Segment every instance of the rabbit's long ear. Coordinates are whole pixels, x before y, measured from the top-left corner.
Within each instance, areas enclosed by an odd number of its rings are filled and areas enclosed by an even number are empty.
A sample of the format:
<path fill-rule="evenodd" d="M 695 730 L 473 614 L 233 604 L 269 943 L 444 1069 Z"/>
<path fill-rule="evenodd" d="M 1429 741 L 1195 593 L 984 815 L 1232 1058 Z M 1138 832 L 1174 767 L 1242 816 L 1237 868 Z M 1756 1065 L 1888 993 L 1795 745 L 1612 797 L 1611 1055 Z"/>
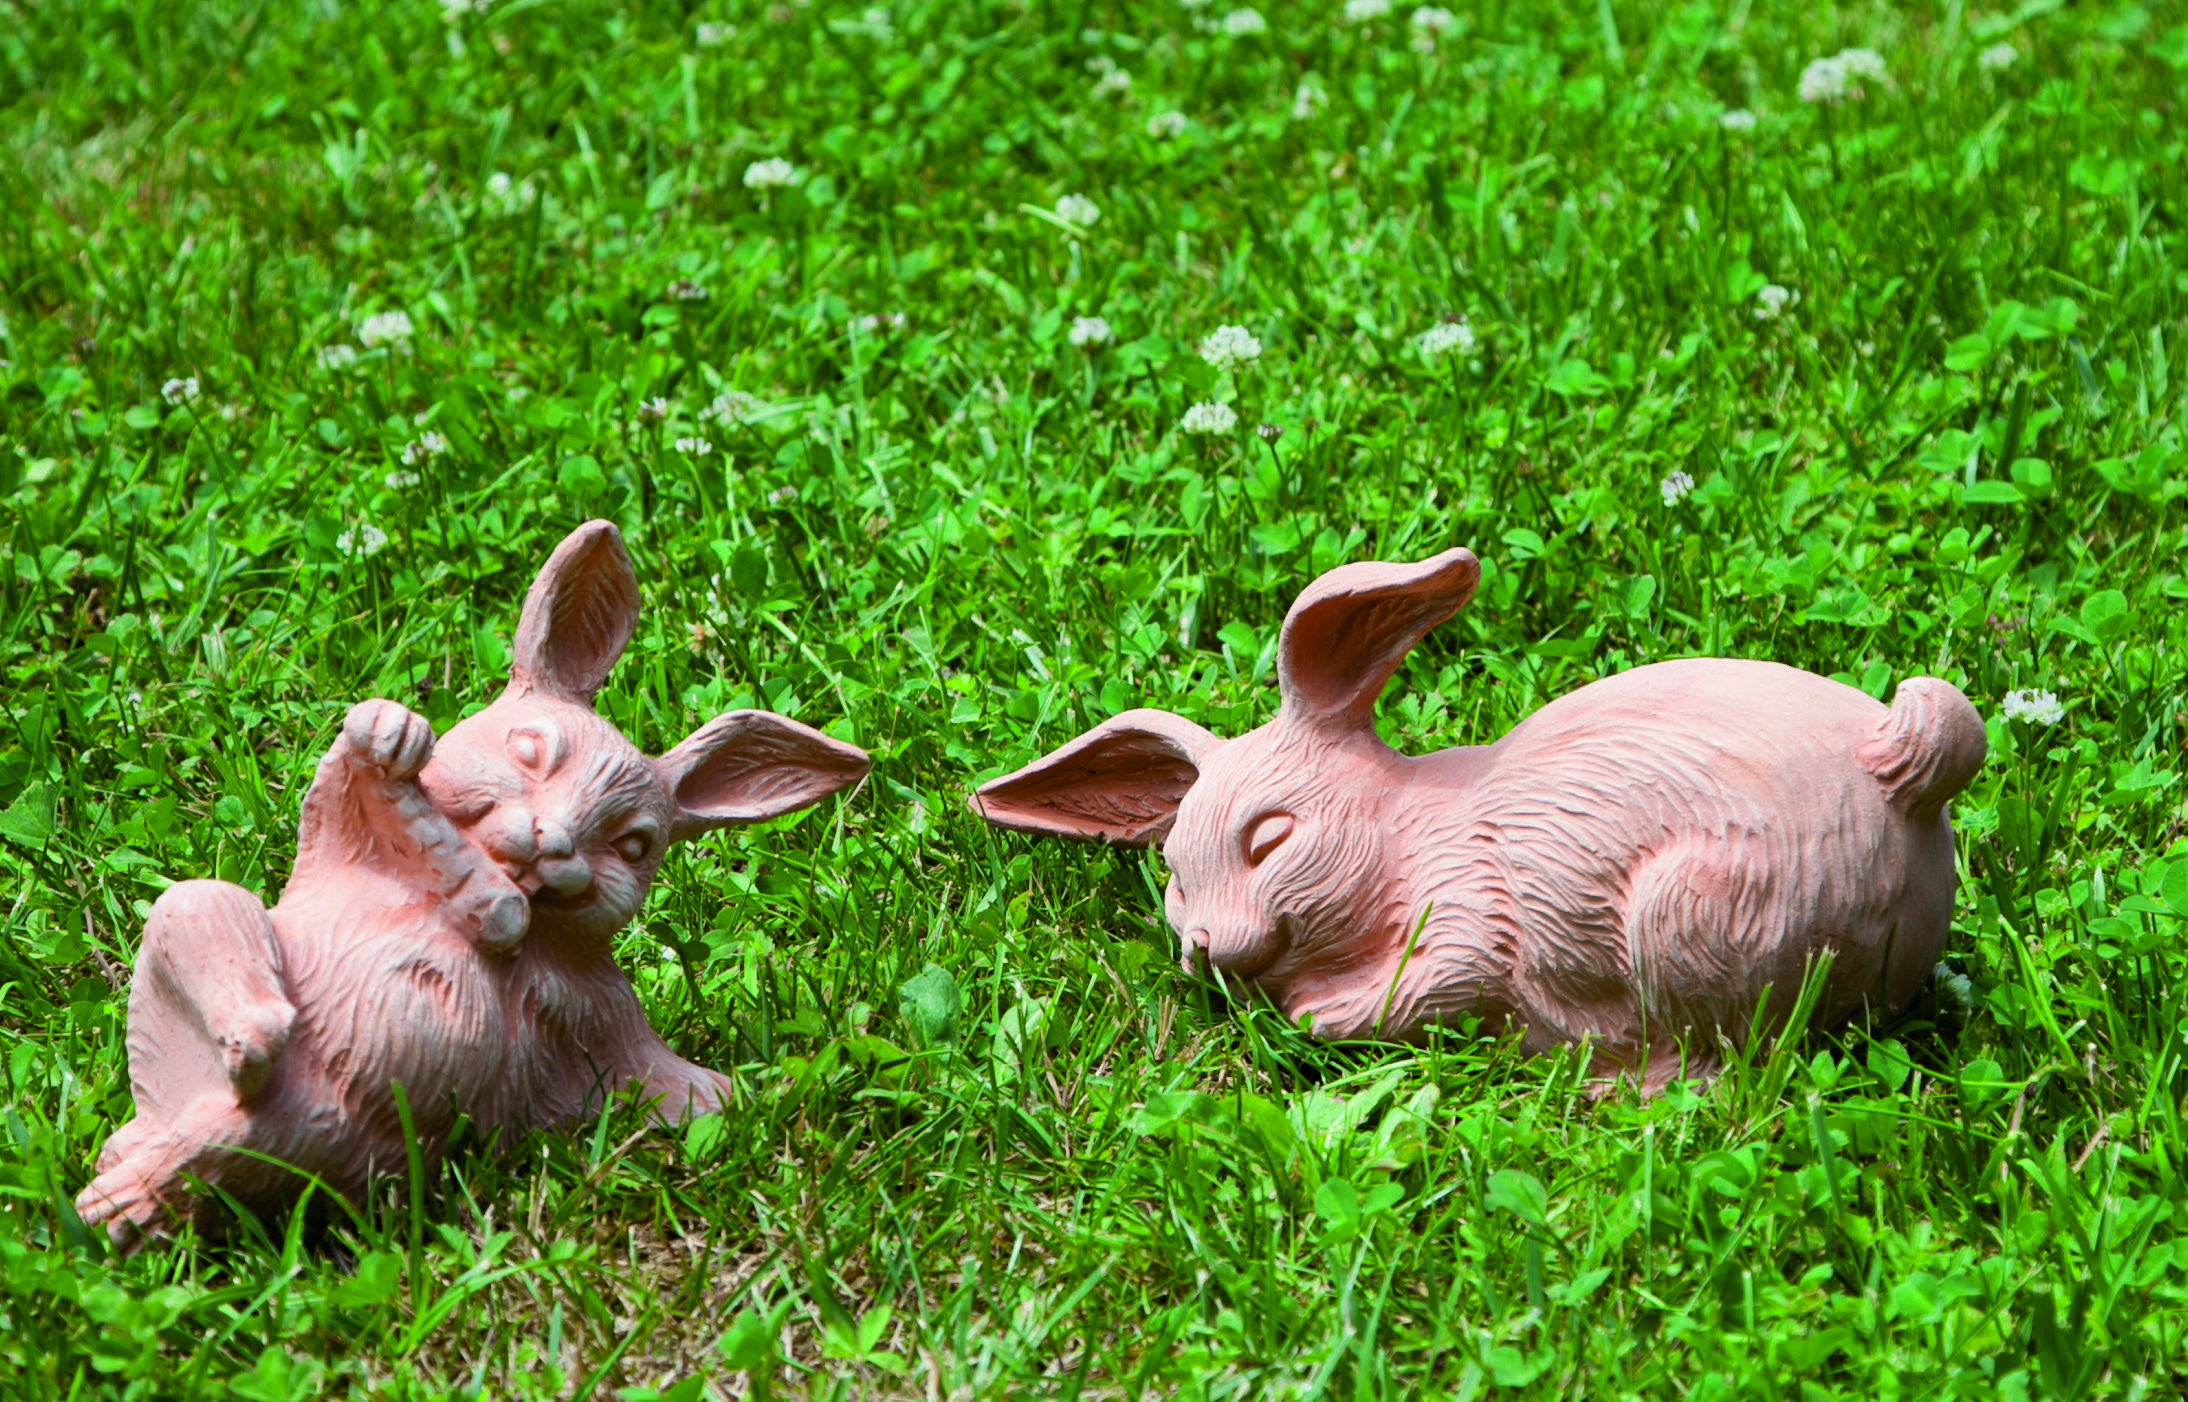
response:
<path fill-rule="evenodd" d="M 1102 841 L 1141 848 L 1166 836 L 1185 794 L 1197 780 L 1204 764 L 1225 741 L 1199 726 L 1166 710 L 1138 709 L 1119 714 L 1022 769 L 986 783 L 970 799 L 970 807 L 992 824 L 1019 831 Z"/>
<path fill-rule="evenodd" d="M 635 631 L 640 596 L 631 563 L 613 523 L 596 519 L 581 526 L 562 541 L 540 571 L 525 600 L 515 640 L 509 690 L 516 694 L 538 693 L 588 705 Z"/>
<path fill-rule="evenodd" d="M 736 710 L 716 717 L 655 762 L 675 809 L 669 832 L 673 841 L 724 826 L 763 820 L 804 808 L 861 780 L 872 766 L 867 752 L 785 717 L 759 710 Z"/>
<path fill-rule="evenodd" d="M 1450 617 L 1470 598 L 1480 578 L 1480 563 L 1470 551 L 1458 547 L 1416 564 L 1368 562 L 1343 565 L 1320 576 L 1302 592 L 1286 616 L 1277 648 L 1282 720 L 1343 729 L 1367 728 L 1376 699 L 1404 657 L 1428 631 Z"/>

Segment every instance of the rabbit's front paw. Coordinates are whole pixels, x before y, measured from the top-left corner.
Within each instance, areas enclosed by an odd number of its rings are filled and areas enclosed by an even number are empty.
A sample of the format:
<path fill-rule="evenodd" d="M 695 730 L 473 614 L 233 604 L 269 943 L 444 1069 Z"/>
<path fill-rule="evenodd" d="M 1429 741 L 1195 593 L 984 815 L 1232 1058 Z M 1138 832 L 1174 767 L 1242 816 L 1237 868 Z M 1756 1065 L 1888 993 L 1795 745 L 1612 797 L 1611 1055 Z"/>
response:
<path fill-rule="evenodd" d="M 348 711 L 344 725 L 344 738 L 358 761 L 390 780 L 403 781 L 415 778 L 431 756 L 435 738 L 429 721 L 392 700 L 374 699 L 358 703 Z"/>
<path fill-rule="evenodd" d="M 485 903 L 478 916 L 478 927 L 472 938 L 478 947 L 491 954 L 504 955 L 513 952 L 528 932 L 531 915 L 529 902 L 520 891 L 513 888 Z"/>
<path fill-rule="evenodd" d="M 238 1103 L 249 1102 L 259 1093 L 291 1036 L 297 1016 L 295 1008 L 284 1000 L 271 1000 L 229 1010 L 211 1032 Z"/>

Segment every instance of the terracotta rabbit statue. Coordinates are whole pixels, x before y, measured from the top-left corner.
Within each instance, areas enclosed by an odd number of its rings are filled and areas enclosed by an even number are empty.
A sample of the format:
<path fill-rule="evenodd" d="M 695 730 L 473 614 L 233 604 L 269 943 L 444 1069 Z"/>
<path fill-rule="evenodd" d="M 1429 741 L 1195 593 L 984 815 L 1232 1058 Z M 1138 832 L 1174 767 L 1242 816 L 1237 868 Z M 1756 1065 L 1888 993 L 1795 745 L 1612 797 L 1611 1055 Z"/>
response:
<path fill-rule="evenodd" d="M 293 877 L 270 912 L 251 892 L 221 881 L 183 881 L 164 892 L 148 916 L 130 995 L 127 1045 L 137 1115 L 107 1143 L 76 1208 L 123 1244 L 204 1216 L 198 1182 L 257 1207 L 294 1199 L 309 1173 L 346 1196 L 407 1160 L 394 1087 L 400 1086 L 428 1154 L 444 1142 L 460 1112 L 488 1131 L 566 1122 L 635 1083 L 668 1121 L 720 1106 L 729 1083 L 675 1055 L 648 1024 L 629 981 L 611 959 L 612 938 L 638 911 L 670 841 L 803 808 L 861 779 L 870 765 L 864 752 L 776 714 L 736 710 L 715 718 L 659 759 L 648 758 L 592 710 L 592 698 L 632 635 L 640 599 L 632 567 L 614 526 L 595 520 L 564 539 L 538 576 L 523 607 L 509 682 L 498 700 L 436 741 L 427 721 L 390 700 L 355 705 L 304 798 Z"/>
<path fill-rule="evenodd" d="M 1811 960 L 1831 956 L 1819 1016 L 1901 1005 L 1926 979 L 1948 934 L 1956 869 L 1946 806 L 1984 760 L 1985 732 L 1968 699 L 1942 679 L 1908 678 L 1888 708 L 1856 689 L 1776 663 L 1704 658 L 1645 666 L 1593 683 L 1546 706 L 1493 744 L 1409 758 L 1383 744 L 1370 721 L 1376 699 L 1410 648 L 1469 599 L 1481 573 L 1474 555 L 1458 548 L 1417 564 L 1357 563 L 1329 571 L 1304 590 L 1285 618 L 1278 646 L 1279 714 L 1260 729 L 1227 741 L 1167 711 L 1127 711 L 975 794 L 973 808 L 1003 827 L 1136 846 L 1160 840 L 1172 874 L 1165 905 L 1191 970 L 1203 964 L 1261 990 L 1323 1037 L 1406 1037 L 1466 1013 L 1522 1028 L 1529 1051 L 1587 1039 L 1652 1093 L 1676 1073 L 1705 1074 L 1715 1067 L 1719 1034 L 1740 1039 L 1757 1015 L 1781 1021 L 1796 1000 Z"/>

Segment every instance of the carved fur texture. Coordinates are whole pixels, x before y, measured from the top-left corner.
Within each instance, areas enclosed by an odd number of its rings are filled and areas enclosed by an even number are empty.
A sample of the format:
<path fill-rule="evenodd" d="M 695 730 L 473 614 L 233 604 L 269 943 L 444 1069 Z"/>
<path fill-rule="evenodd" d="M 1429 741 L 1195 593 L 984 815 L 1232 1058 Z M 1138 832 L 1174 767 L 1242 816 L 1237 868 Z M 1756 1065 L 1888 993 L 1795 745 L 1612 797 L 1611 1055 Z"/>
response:
<path fill-rule="evenodd" d="M 1371 726 L 1373 703 L 1408 650 L 1470 597 L 1480 569 L 1470 552 L 1457 549 L 1418 564 L 1351 564 L 1316 579 L 1288 613 L 1278 647 L 1281 706 L 1276 720 L 1228 742 L 1166 712 L 1137 710 L 1115 718 L 973 796 L 974 809 L 1002 827 L 1136 845 L 1159 839 L 1173 874 L 1165 904 L 1189 969 L 1208 968 L 1261 991 L 1326 1038 L 1405 1037 L 1467 1015 L 1518 1028 L 1534 1051 L 1587 1039 L 1652 1092 L 1678 1072 L 1709 1073 L 1721 1042 L 1785 1019 L 1813 966 L 1825 968 L 1820 1018 L 1899 1007 L 1917 991 L 1948 937 L 1956 872 L 1947 805 L 1981 767 L 1984 728 L 1963 694 L 1935 677 L 1906 679 L 1889 707 L 1844 684 L 1770 662 L 1698 658 L 1635 668 L 1554 701 L 1493 744 L 1409 758 L 1384 745 Z"/>
<path fill-rule="evenodd" d="M 719 1107 L 727 1081 L 677 1056 L 648 1024 L 630 983 L 611 958 L 612 939 L 640 909 L 669 841 L 806 807 L 864 777 L 866 753 L 778 715 L 743 710 L 718 717 L 660 759 L 648 758 L 591 709 L 591 700 L 634 630 L 640 595 L 615 527 L 596 520 L 559 545 L 526 598 L 508 687 L 494 703 L 436 739 L 426 720 L 384 699 L 353 706 L 304 799 L 293 877 L 271 911 L 245 889 L 218 881 L 182 881 L 155 902 L 144 932 L 128 1009 L 128 1054 L 137 1115 L 105 1145 L 77 1211 L 124 1246 L 206 1216 L 212 1188 L 250 1207 L 279 1207 L 314 1180 L 347 1197 L 406 1162 L 398 1092 L 430 1154 L 465 1114 L 486 1133 L 563 1123 L 635 1083 L 668 1121 Z"/>

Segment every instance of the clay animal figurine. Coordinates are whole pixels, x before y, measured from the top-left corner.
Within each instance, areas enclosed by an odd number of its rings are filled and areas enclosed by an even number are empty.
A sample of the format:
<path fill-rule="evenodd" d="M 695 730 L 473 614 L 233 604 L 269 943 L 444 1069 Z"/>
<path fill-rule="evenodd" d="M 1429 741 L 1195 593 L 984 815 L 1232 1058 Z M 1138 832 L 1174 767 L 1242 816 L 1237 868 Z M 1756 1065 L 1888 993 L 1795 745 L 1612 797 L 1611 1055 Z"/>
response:
<path fill-rule="evenodd" d="M 489 1133 L 567 1122 L 635 1084 L 667 1121 L 720 1107 L 730 1087 L 722 1076 L 677 1057 L 648 1024 L 630 983 L 610 958 L 613 936 L 636 915 L 670 842 L 803 808 L 860 780 L 871 763 L 864 752 L 779 715 L 743 709 L 718 716 L 657 760 L 644 755 L 592 709 L 592 698 L 632 635 L 641 599 L 616 528 L 596 520 L 571 533 L 552 554 L 524 602 L 508 685 L 496 701 L 436 740 L 427 720 L 386 699 L 353 706 L 304 798 L 293 876 L 271 911 L 244 888 L 209 879 L 177 883 L 160 896 L 147 919 L 130 996 L 127 1043 L 136 1116 L 109 1140 L 76 1210 L 125 1245 L 191 1220 L 209 1224 L 201 1183 L 255 1208 L 293 1201 L 309 1175 L 348 1198 L 407 1159 L 397 1086 L 428 1154 L 443 1144 L 460 1112 Z"/>
<path fill-rule="evenodd" d="M 1830 955 L 1819 1016 L 1902 1005 L 1926 979 L 1948 934 L 1956 870 L 1946 802 L 1967 784 L 1985 757 L 1985 731 L 1967 698 L 1942 679 L 1908 678 L 1889 707 L 1844 684 L 1771 662 L 1703 658 L 1644 666 L 1595 682 L 1546 706 L 1493 744 L 1409 757 L 1384 745 L 1370 722 L 1375 701 L 1409 649 L 1471 597 L 1481 572 L 1473 554 L 1457 548 L 1417 564 L 1357 563 L 1330 570 L 1301 593 L 1283 623 L 1278 649 L 1279 712 L 1271 722 L 1230 741 L 1163 710 L 1129 710 L 976 793 L 973 808 L 1002 827 L 1135 846 L 1160 841 L 1172 873 L 1165 911 L 1183 941 L 1185 963 L 1265 991 L 1286 1014 L 1327 1038 L 1406 1037 L 1467 1014 L 1520 1029 L 1531 1052 L 1585 1039 L 1652 1093 L 1675 1074 L 1706 1075 L 1717 1063 L 1718 1035 L 1741 1039 L 1757 1013 L 1781 1021 L 1798 998 L 1810 961 Z"/>

